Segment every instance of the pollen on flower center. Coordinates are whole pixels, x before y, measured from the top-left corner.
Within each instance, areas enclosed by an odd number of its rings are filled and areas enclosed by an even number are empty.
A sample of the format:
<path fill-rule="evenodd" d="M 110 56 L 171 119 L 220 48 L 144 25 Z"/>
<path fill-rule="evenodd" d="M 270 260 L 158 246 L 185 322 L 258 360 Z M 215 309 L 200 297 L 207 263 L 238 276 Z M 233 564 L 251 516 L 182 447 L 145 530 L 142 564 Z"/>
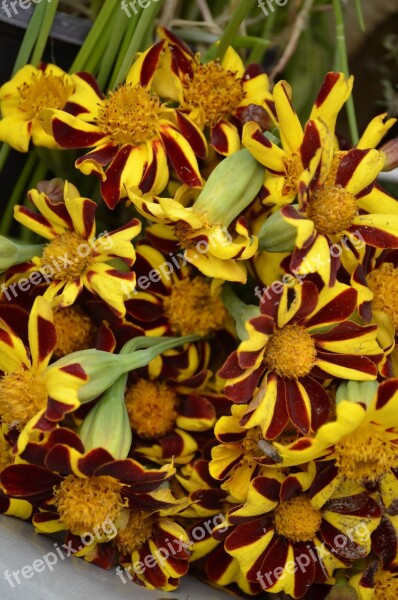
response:
<path fill-rule="evenodd" d="M 54 492 L 55 502 L 59 516 L 66 528 L 76 535 L 82 535 L 86 533 L 92 533 L 101 532 L 104 523 L 111 522 L 117 527 L 118 522 L 127 503 L 122 499 L 121 492 L 122 484 L 112 477 L 105 476 L 81 478 L 69 474 Z"/>
<path fill-rule="evenodd" d="M 225 69 L 218 63 L 214 61 L 210 61 L 209 63 L 196 66 L 192 75 L 187 77 L 184 83 L 183 94 L 185 106 L 191 110 L 198 109 L 202 111 L 205 121 L 202 125 L 206 124 L 212 127 L 222 120 L 233 114 L 244 98 L 245 94 L 242 80 L 238 78 L 234 72 Z"/>
<path fill-rule="evenodd" d="M 46 407 L 48 396 L 44 379 L 40 373 L 33 369 L 27 369 L 21 366 L 13 372 L 6 374 L 0 379 L 0 414 L 2 421 L 11 427 L 16 427 L 19 431 L 32 418 L 41 410 Z"/>
<path fill-rule="evenodd" d="M 283 192 L 284 194 L 288 194 L 292 190 L 296 190 L 298 185 L 299 178 L 302 173 L 303 169 L 302 161 L 300 157 L 297 153 L 293 153 L 292 155 L 284 159 L 285 164 L 286 182 Z"/>
<path fill-rule="evenodd" d="M 264 454 L 258 446 L 258 442 L 263 439 L 261 427 L 257 426 L 247 431 L 246 438 L 242 441 L 241 446 L 243 453 L 244 453 L 243 462 L 249 465 L 253 463 L 252 458 L 255 457 L 257 458 L 264 457 Z"/>
<path fill-rule="evenodd" d="M 173 429 L 178 413 L 178 397 L 175 391 L 165 383 L 161 382 L 157 382 L 140 379 L 137 383 L 133 384 L 127 391 L 125 395 L 125 401 L 127 410 L 132 428 L 140 437 L 148 439 L 156 439 L 164 436 Z"/>
<path fill-rule="evenodd" d="M 159 98 L 140 85 L 123 84 L 114 92 L 110 92 L 109 96 L 102 103 L 96 122 L 100 129 L 111 136 L 114 142 L 118 144 L 129 144 L 137 145 L 153 138 L 158 130 L 158 122 L 162 115 L 164 109 Z"/>
<path fill-rule="evenodd" d="M 279 376 L 294 379 L 308 375 L 315 363 L 316 353 L 314 342 L 309 334 L 304 327 L 297 325 L 288 325 L 281 329 L 276 329 L 269 339 L 265 350 L 264 361 L 268 369 L 278 374 Z"/>
<path fill-rule="evenodd" d="M 130 513 L 129 519 L 126 527 L 118 533 L 116 540 L 117 545 L 120 551 L 125 554 L 130 554 L 135 550 L 139 550 L 146 541 L 151 537 L 154 519 L 154 518 L 147 513 L 132 509 Z"/>
<path fill-rule="evenodd" d="M 398 446 L 393 445 L 389 440 L 378 433 L 370 426 L 363 425 L 352 433 L 346 435 L 335 445 L 336 465 L 344 476 L 348 479 L 359 482 L 372 481 L 377 481 L 380 476 L 391 468 L 398 468 Z"/>
<path fill-rule="evenodd" d="M 343 230 L 348 229 L 352 224 L 358 212 L 356 200 L 355 196 L 340 185 L 324 186 L 315 193 L 307 209 L 307 217 L 313 221 L 318 232 L 327 235 L 332 235 L 341 234 Z"/>
<path fill-rule="evenodd" d="M 398 596 L 398 572 L 392 572 L 381 569 L 376 573 L 375 580 L 375 588 L 373 597 L 373 600 L 395 600 Z"/>
<path fill-rule="evenodd" d="M 47 265 L 52 268 L 54 272 L 52 278 L 56 280 L 72 281 L 82 276 L 86 270 L 91 264 L 93 259 L 91 247 L 85 239 L 75 232 L 69 231 L 57 236 L 45 246 L 42 254 L 41 261 L 43 266 Z"/>
<path fill-rule="evenodd" d="M 169 321 L 173 333 L 183 336 L 193 334 L 204 336 L 211 332 L 222 329 L 225 325 L 227 318 L 227 312 L 220 298 L 211 295 L 211 288 L 209 283 L 203 278 L 198 276 L 191 280 L 187 278 L 174 283 L 169 297 L 164 300 L 164 304 L 165 314 Z"/>
<path fill-rule="evenodd" d="M 74 88 L 68 81 L 65 76 L 58 76 L 40 71 L 31 75 L 31 80 L 22 84 L 18 89 L 20 99 L 19 104 L 19 109 L 27 113 L 30 119 L 37 116 L 40 111 L 45 108 L 62 109 L 65 105 Z"/>
<path fill-rule="evenodd" d="M 59 358 L 67 355 L 73 352 L 95 347 L 95 339 L 96 329 L 94 323 L 86 313 L 78 305 L 55 311 L 53 316 L 57 339 L 57 345 L 53 353 L 54 357 Z"/>
<path fill-rule="evenodd" d="M 379 310 L 384 312 L 392 318 L 396 332 L 398 329 L 398 269 L 391 263 L 383 263 L 379 268 L 375 269 L 368 275 L 367 280 L 368 286 L 374 294 L 372 305 L 373 310 Z"/>
<path fill-rule="evenodd" d="M 298 496 L 281 503 L 274 511 L 274 521 L 276 532 L 293 542 L 303 542 L 312 540 L 319 529 L 322 519 L 321 512 L 313 506 L 307 496 Z"/>

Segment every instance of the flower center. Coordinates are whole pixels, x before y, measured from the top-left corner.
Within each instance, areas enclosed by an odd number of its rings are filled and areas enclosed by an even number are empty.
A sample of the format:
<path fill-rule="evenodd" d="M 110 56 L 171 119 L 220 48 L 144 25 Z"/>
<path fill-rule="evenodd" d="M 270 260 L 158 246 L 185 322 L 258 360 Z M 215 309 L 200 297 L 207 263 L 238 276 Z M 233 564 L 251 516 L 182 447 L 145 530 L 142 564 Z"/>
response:
<path fill-rule="evenodd" d="M 343 187 L 339 185 L 337 186 L 324 186 L 316 192 L 308 207 L 307 213 L 307 217 L 313 221 L 318 232 L 327 235 L 332 235 L 341 234 L 342 231 L 348 229 L 352 224 L 354 219 L 357 215 L 356 197 Z"/>
<path fill-rule="evenodd" d="M 149 514 L 133 509 L 130 513 L 129 519 L 126 527 L 118 533 L 116 540 L 119 550 L 124 554 L 130 554 L 135 550 L 139 550 L 146 541 L 151 537 L 154 519 Z"/>
<path fill-rule="evenodd" d="M 238 78 L 234 72 L 225 69 L 218 63 L 214 61 L 210 61 L 209 63 L 195 66 L 193 75 L 186 78 L 183 89 L 184 103 L 187 108 L 191 110 L 199 109 L 203 120 L 202 125 L 206 124 L 212 127 L 222 120 L 227 118 L 234 113 L 245 97 L 245 92 L 242 80 Z"/>
<path fill-rule="evenodd" d="M 73 306 L 54 312 L 54 324 L 56 329 L 57 339 L 57 345 L 54 351 L 54 357 L 59 358 L 70 354 L 73 352 L 95 347 L 95 327 L 89 316 L 78 306 Z"/>
<path fill-rule="evenodd" d="M 132 429 L 142 438 L 153 439 L 161 438 L 173 429 L 178 413 L 178 396 L 174 390 L 162 382 L 161 383 L 141 379 L 128 389 L 125 395 L 125 401 Z"/>
<path fill-rule="evenodd" d="M 40 71 L 31 75 L 31 80 L 22 84 L 18 89 L 20 99 L 19 104 L 19 109 L 27 113 L 30 119 L 38 115 L 41 110 L 46 108 L 61 109 L 65 106 L 69 97 L 74 91 L 74 87 L 65 76 L 57 76 Z"/>
<path fill-rule="evenodd" d="M 343 437 L 335 446 L 336 464 L 344 476 L 353 481 L 362 482 L 368 480 L 373 481 L 377 481 L 380 476 L 391 468 L 398 468 L 398 446 L 393 445 L 387 438 L 383 438 L 375 429 L 369 426 L 363 425 L 353 432 Z"/>
<path fill-rule="evenodd" d="M 297 325 L 288 325 L 281 329 L 276 329 L 268 341 L 265 352 L 264 361 L 268 369 L 275 372 L 278 376 L 294 379 L 308 375 L 315 363 L 316 353 L 314 342 L 309 334 L 304 327 Z"/>
<path fill-rule="evenodd" d="M 374 310 L 379 310 L 384 312 L 391 317 L 396 331 L 398 330 L 398 270 L 392 263 L 383 263 L 380 267 L 374 270 L 368 275 L 367 280 L 368 285 L 374 295 L 372 306 Z"/>
<path fill-rule="evenodd" d="M 21 366 L 13 372 L 5 375 L 0 379 L 0 414 L 2 421 L 10 427 L 15 427 L 20 431 L 25 424 L 46 406 L 48 398 L 45 382 L 41 374 L 33 369 L 27 369 Z"/>
<path fill-rule="evenodd" d="M 321 511 L 313 507 L 307 496 L 298 496 L 280 504 L 274 511 L 274 521 L 276 532 L 293 542 L 303 542 L 312 540 L 319 529 L 322 519 Z"/>
<path fill-rule="evenodd" d="M 211 295 L 211 289 L 210 284 L 201 277 L 196 277 L 192 280 L 187 278 L 174 283 L 171 291 L 171 295 L 164 300 L 164 306 L 165 314 L 170 324 L 173 333 L 182 336 L 193 334 L 197 334 L 201 336 L 205 336 L 211 332 L 219 330 L 225 326 L 227 318 L 227 312 L 220 298 Z"/>
<path fill-rule="evenodd" d="M 252 465 L 253 463 L 252 457 L 264 457 L 264 454 L 261 450 L 258 445 L 258 441 L 264 439 L 262 434 L 261 427 L 257 426 L 248 431 L 246 436 L 241 444 L 241 448 L 244 454 L 242 462 L 248 465 Z"/>
<path fill-rule="evenodd" d="M 300 156 L 296 153 L 292 153 L 289 157 L 284 158 L 285 168 L 286 182 L 283 189 L 283 194 L 289 194 L 292 190 L 296 191 L 298 187 L 298 181 L 304 169 L 302 163 Z"/>
<path fill-rule="evenodd" d="M 102 103 L 96 123 L 103 132 L 111 136 L 115 144 L 130 144 L 137 145 L 153 138 L 158 130 L 158 123 L 164 110 L 159 98 L 148 91 L 139 84 L 123 84 L 114 92 L 110 92 L 108 97 Z"/>
<path fill-rule="evenodd" d="M 75 232 L 69 231 L 57 236 L 45 246 L 41 258 L 42 266 L 47 265 L 54 270 L 54 275 L 50 276 L 56 280 L 60 280 L 72 281 L 81 277 L 91 264 L 93 259 L 91 248 L 85 239 Z"/>
<path fill-rule="evenodd" d="M 85 478 L 80 478 L 69 474 L 55 491 L 54 495 L 58 513 L 66 528 L 76 535 L 82 535 L 86 533 L 96 534 L 103 531 L 103 525 L 108 522 L 113 523 L 116 527 L 121 518 L 124 509 L 127 504 L 123 499 L 120 491 L 123 485 L 111 477 L 105 476 Z"/>
<path fill-rule="evenodd" d="M 375 589 L 374 593 L 373 600 L 395 600 L 398 596 L 398 574 L 396 571 L 395 573 L 388 571 L 383 570 L 379 570 L 376 575 L 375 580 Z"/>

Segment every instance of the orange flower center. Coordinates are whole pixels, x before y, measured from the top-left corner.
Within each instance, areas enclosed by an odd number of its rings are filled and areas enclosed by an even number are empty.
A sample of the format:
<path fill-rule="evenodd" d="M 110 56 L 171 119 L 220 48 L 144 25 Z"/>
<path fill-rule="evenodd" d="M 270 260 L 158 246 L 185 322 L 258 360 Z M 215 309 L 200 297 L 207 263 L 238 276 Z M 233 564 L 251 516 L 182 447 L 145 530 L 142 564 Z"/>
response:
<path fill-rule="evenodd" d="M 57 339 L 57 345 L 54 351 L 54 357 L 59 358 L 80 350 L 91 348 L 95 347 L 95 334 L 96 330 L 94 324 L 88 315 L 78 306 L 73 306 L 54 312 L 54 324 L 56 329 Z"/>
<path fill-rule="evenodd" d="M 65 75 L 58 76 L 39 71 L 32 75 L 30 81 L 24 83 L 17 89 L 20 97 L 18 108 L 22 111 L 26 112 L 30 119 L 36 117 L 42 109 L 49 108 L 58 109 L 62 109 L 67 102 L 69 97 L 74 92 L 74 86 L 70 83 Z"/>
<path fill-rule="evenodd" d="M 296 191 L 298 187 L 298 182 L 304 168 L 303 167 L 301 159 L 298 153 L 293 153 L 289 157 L 284 158 L 285 168 L 286 182 L 283 190 L 283 194 L 289 194 L 292 190 Z"/>
<path fill-rule="evenodd" d="M 127 502 L 122 499 L 121 492 L 122 484 L 115 479 L 107 476 L 80 478 L 69 474 L 54 492 L 55 502 L 60 519 L 64 523 L 66 528 L 76 535 L 82 535 L 86 533 L 91 533 L 97 535 L 104 531 L 107 527 L 103 527 L 105 523 L 113 523 L 116 528 L 122 519 Z"/>
<path fill-rule="evenodd" d="M 314 222 L 315 228 L 319 233 L 327 235 L 338 235 L 342 236 L 342 232 L 351 226 L 358 212 L 356 200 L 355 196 L 343 187 L 339 185 L 337 186 L 324 186 L 317 191 L 309 204 L 307 211 L 307 217 Z"/>
<path fill-rule="evenodd" d="M 372 306 L 374 310 L 383 311 L 392 318 L 396 332 L 398 329 L 398 270 L 392 263 L 383 263 L 380 267 L 374 270 L 368 275 L 367 280 L 368 285 L 374 295 Z"/>
<path fill-rule="evenodd" d="M 147 540 L 151 537 L 153 528 L 154 518 L 147 513 L 132 509 L 130 513 L 129 519 L 126 527 L 118 533 L 116 540 L 117 545 L 120 551 L 124 554 L 130 554 L 135 550 L 139 550 Z"/>
<path fill-rule="evenodd" d="M 6 374 L 0 379 L 0 414 L 2 421 L 10 427 L 16 427 L 19 431 L 32 418 L 41 410 L 46 407 L 48 396 L 46 386 L 42 374 L 33 369 L 26 369 L 22 365 L 13 372 Z"/>
<path fill-rule="evenodd" d="M 123 84 L 114 92 L 110 92 L 108 98 L 103 100 L 96 122 L 99 128 L 105 133 L 109 135 L 116 144 L 128 144 L 139 145 L 151 139 L 157 134 L 159 121 L 164 111 L 164 107 L 161 103 L 160 99 L 138 84 Z"/>
<path fill-rule="evenodd" d="M 175 391 L 164 383 L 160 383 L 141 379 L 128 389 L 125 395 L 125 401 L 132 429 L 142 438 L 153 439 L 161 438 L 173 429 L 178 413 L 178 397 Z"/>
<path fill-rule="evenodd" d="M 203 278 L 199 276 L 191 280 L 187 278 L 174 283 L 169 297 L 164 300 L 164 304 L 165 314 L 169 321 L 172 330 L 174 334 L 183 336 L 193 334 L 197 334 L 201 336 L 205 336 L 211 332 L 219 330 L 225 326 L 227 318 L 227 312 L 220 298 L 211 294 L 211 288 L 209 283 Z"/>
<path fill-rule="evenodd" d="M 234 113 L 245 97 L 245 92 L 242 80 L 234 72 L 224 69 L 218 62 L 210 61 L 209 63 L 195 66 L 193 75 L 186 78 L 183 89 L 184 104 L 190 111 L 199 110 L 198 120 L 201 126 L 208 125 L 212 127 L 222 120 L 227 118 Z"/>
<path fill-rule="evenodd" d="M 57 236 L 45 246 L 41 258 L 42 266 L 48 266 L 52 268 L 54 272 L 51 278 L 61 281 L 72 281 L 81 277 L 92 263 L 93 259 L 91 246 L 84 238 L 75 232 L 69 231 Z"/>
<path fill-rule="evenodd" d="M 274 510 L 274 523 L 277 533 L 285 537 L 292 542 L 304 542 L 312 540 L 319 529 L 322 519 L 322 515 L 320 511 L 313 506 L 307 496 L 298 496 L 282 503 Z"/>
<path fill-rule="evenodd" d="M 375 428 L 368 425 L 362 425 L 355 431 L 343 437 L 335 446 L 336 464 L 341 472 L 347 479 L 358 482 L 373 481 L 377 481 L 380 476 L 391 468 L 398 468 L 398 446 L 393 444 L 386 436 L 382 436 Z"/>
<path fill-rule="evenodd" d="M 375 579 L 375 592 L 374 590 L 373 600 L 396 600 L 398 597 L 398 574 L 396 571 L 395 573 L 381 569 L 377 573 Z"/>
<path fill-rule="evenodd" d="M 265 350 L 264 361 L 268 369 L 283 377 L 294 379 L 308 375 L 315 364 L 316 352 L 314 342 L 309 334 L 304 327 L 297 325 L 288 325 L 281 329 L 276 329 L 269 339 Z"/>

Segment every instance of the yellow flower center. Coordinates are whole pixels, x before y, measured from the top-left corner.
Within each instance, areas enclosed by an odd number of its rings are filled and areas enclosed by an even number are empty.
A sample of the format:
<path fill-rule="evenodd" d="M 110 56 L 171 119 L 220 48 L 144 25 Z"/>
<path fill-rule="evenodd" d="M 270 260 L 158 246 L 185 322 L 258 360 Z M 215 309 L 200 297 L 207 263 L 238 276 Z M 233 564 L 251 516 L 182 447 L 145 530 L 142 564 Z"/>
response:
<path fill-rule="evenodd" d="M 354 195 L 340 185 L 336 186 L 324 186 L 316 192 L 308 207 L 307 213 L 307 217 L 312 220 L 318 232 L 327 235 L 342 235 L 342 231 L 348 229 L 352 224 L 354 219 L 358 214 L 356 199 Z"/>
<path fill-rule="evenodd" d="M 192 280 L 187 278 L 174 283 L 169 297 L 164 300 L 164 307 L 165 313 L 174 334 L 183 336 L 193 334 L 197 334 L 201 336 L 205 336 L 211 332 L 219 330 L 225 326 L 227 318 L 227 312 L 220 298 L 211 295 L 211 289 L 210 284 L 201 277 L 196 277 Z"/>
<path fill-rule="evenodd" d="M 57 345 L 54 351 L 54 357 L 59 358 L 67 355 L 73 352 L 95 347 L 95 334 L 96 330 L 94 324 L 86 313 L 78 306 L 73 306 L 54 312 L 54 324 L 56 329 L 57 339 Z"/>
<path fill-rule="evenodd" d="M 293 153 L 289 157 L 284 158 L 285 168 L 286 182 L 283 190 L 283 194 L 289 194 L 292 190 L 296 191 L 298 187 L 298 181 L 304 169 L 302 163 L 300 156 L 296 153 Z"/>
<path fill-rule="evenodd" d="M 307 496 L 298 496 L 280 504 L 274 511 L 274 522 L 277 533 L 285 537 L 292 542 L 303 542 L 312 540 L 319 529 L 322 519 L 322 515 L 320 511 L 313 506 Z"/>
<path fill-rule="evenodd" d="M 139 550 L 146 541 L 151 537 L 154 519 L 147 513 L 132 509 L 130 513 L 129 519 L 126 527 L 118 533 L 116 540 L 117 545 L 120 551 L 124 554 L 130 554 L 135 550 Z"/>
<path fill-rule="evenodd" d="M 105 133 L 111 136 L 113 141 L 118 144 L 128 144 L 139 145 L 153 138 L 157 133 L 159 120 L 164 112 L 164 108 L 159 98 L 151 93 L 139 84 L 123 84 L 114 92 L 110 92 L 108 97 L 102 103 L 96 122 L 99 128 Z"/>
<path fill-rule="evenodd" d="M 85 478 L 80 478 L 69 474 L 54 492 L 55 503 L 61 520 L 67 529 L 76 535 L 82 535 L 86 533 L 101 534 L 103 530 L 103 525 L 107 522 L 113 523 L 116 527 L 121 518 L 124 509 L 128 503 L 122 499 L 121 492 L 122 484 L 112 477 L 105 476 Z"/>
<path fill-rule="evenodd" d="M 46 108 L 61 109 L 64 107 L 69 97 L 74 92 L 74 87 L 65 76 L 57 76 L 39 71 L 32 75 L 30 82 L 24 82 L 18 89 L 20 99 L 18 107 L 22 111 L 26 112 L 30 119 L 38 115 L 41 110 Z"/>
<path fill-rule="evenodd" d="M 14 372 L 4 375 L 0 380 L 0 414 L 2 421 L 10 427 L 16 427 L 19 431 L 32 418 L 41 410 L 46 407 L 48 396 L 46 386 L 42 374 L 33 369 L 27 369 L 20 365 Z"/>
<path fill-rule="evenodd" d="M 132 429 L 142 438 L 155 439 L 162 437 L 173 429 L 178 413 L 178 397 L 175 391 L 164 383 L 145 380 L 141 379 L 128 389 L 125 395 L 125 401 Z"/>
<path fill-rule="evenodd" d="M 258 446 L 258 442 L 263 439 L 264 439 L 262 434 L 261 427 L 257 426 L 252 429 L 248 430 L 247 434 L 245 438 L 241 444 L 241 448 L 244 454 L 242 462 L 248 465 L 254 465 L 253 457 L 264 457 L 264 454 Z"/>
<path fill-rule="evenodd" d="M 75 232 L 68 232 L 58 235 L 50 242 L 44 248 L 41 259 L 43 267 L 47 266 L 53 269 L 54 273 L 50 278 L 61 281 L 72 281 L 81 277 L 92 263 L 93 259 L 92 254 L 92 250 L 88 242 L 81 236 Z"/>
<path fill-rule="evenodd" d="M 398 446 L 393 445 L 386 437 L 384 437 L 369 425 L 362 425 L 355 431 L 343 437 L 335 446 L 336 464 L 344 476 L 353 481 L 362 482 L 367 480 L 372 481 L 377 481 L 380 476 L 391 468 L 398 468 Z"/>
<path fill-rule="evenodd" d="M 211 127 L 215 126 L 219 121 L 227 118 L 234 113 L 245 97 L 245 92 L 242 80 L 234 72 L 224 69 L 218 62 L 210 61 L 209 63 L 195 66 L 193 75 L 187 77 L 183 87 L 184 104 L 190 110 L 200 110 L 203 121 L 201 125 L 207 124 Z"/>
<path fill-rule="evenodd" d="M 396 600 L 398 597 L 398 572 L 393 573 L 389 571 L 379 570 L 376 575 L 375 580 L 375 589 L 373 597 L 373 600 Z"/>
<path fill-rule="evenodd" d="M 268 369 L 283 377 L 294 379 L 307 376 L 315 364 L 316 352 L 314 342 L 309 334 L 304 327 L 297 325 L 288 325 L 281 329 L 276 329 L 269 339 L 265 350 L 264 361 Z"/>
<path fill-rule="evenodd" d="M 396 331 L 398 330 L 398 270 L 392 263 L 383 263 L 380 267 L 374 270 L 368 275 L 367 280 L 368 285 L 374 295 L 372 306 L 374 310 L 382 311 L 391 317 Z"/>
<path fill-rule="evenodd" d="M 326 187 L 334 185 L 338 169 L 342 160 L 347 153 L 347 151 L 334 150 L 333 155 L 332 162 L 326 179 L 323 184 Z"/>

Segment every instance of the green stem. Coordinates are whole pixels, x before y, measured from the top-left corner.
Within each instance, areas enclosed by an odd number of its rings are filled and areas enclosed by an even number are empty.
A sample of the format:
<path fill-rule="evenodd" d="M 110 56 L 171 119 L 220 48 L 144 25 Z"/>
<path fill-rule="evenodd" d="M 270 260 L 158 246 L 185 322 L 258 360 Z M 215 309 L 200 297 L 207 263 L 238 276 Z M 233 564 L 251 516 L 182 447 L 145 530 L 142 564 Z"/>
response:
<path fill-rule="evenodd" d="M 45 9 L 44 16 L 31 58 L 31 64 L 38 66 L 42 58 L 48 39 L 55 16 L 57 9 L 59 0 L 53 0 L 50 4 L 43 2 Z"/>
<path fill-rule="evenodd" d="M 116 61 L 109 84 L 109 89 L 115 89 L 115 83 L 116 77 L 122 65 L 125 56 L 128 50 L 130 43 L 135 31 L 138 22 L 140 17 L 140 13 L 138 11 L 136 15 L 135 12 L 130 19 L 126 30 L 124 36 L 120 50 L 116 59 Z"/>
<path fill-rule="evenodd" d="M 137 52 L 140 48 L 141 44 L 148 29 L 153 25 L 156 15 L 163 5 L 163 0 L 156 3 L 152 2 L 142 13 L 133 36 L 126 53 L 119 71 L 116 76 L 113 86 L 115 88 L 119 86 L 125 79 Z"/>
<path fill-rule="evenodd" d="M 345 35 L 343 9 L 342 11 L 341 0 L 332 0 L 335 15 L 336 27 L 336 36 L 337 50 L 339 65 L 346 77 L 349 77 L 349 70 L 347 49 Z M 351 95 L 347 102 L 346 107 L 350 131 L 352 144 L 356 145 L 359 139 L 358 129 L 353 98 Z"/>
<path fill-rule="evenodd" d="M 275 21 L 277 12 L 273 10 L 268 16 L 265 20 L 264 27 L 262 33 L 262 40 L 257 43 L 254 47 L 249 57 L 248 62 L 249 64 L 256 63 L 261 63 L 264 56 L 268 48 L 270 43 L 271 35 Z"/>
<path fill-rule="evenodd" d="M 1 173 L 6 162 L 9 155 L 11 149 L 9 145 L 7 143 L 3 143 L 1 146 L 0 153 L 0 171 Z"/>
<path fill-rule="evenodd" d="M 23 40 L 14 65 L 12 76 L 22 67 L 29 63 L 30 57 L 33 49 L 38 38 L 45 14 L 47 2 L 42 2 L 36 6 L 34 10 L 23 38 Z"/>
<path fill-rule="evenodd" d="M 98 83 L 101 89 L 105 89 L 110 77 L 111 72 L 120 48 L 128 23 L 128 17 L 121 9 L 115 16 L 112 25 L 113 31 L 117 32 L 115 43 L 108 44 L 100 64 L 100 67 L 97 78 Z"/>
<path fill-rule="evenodd" d="M 196 335 L 192 335 L 179 338 L 169 338 L 162 342 L 157 344 L 149 343 L 152 347 L 146 347 L 145 349 L 137 350 L 132 352 L 127 350 L 125 353 L 120 353 L 120 363 L 124 373 L 134 369 L 137 369 L 148 365 L 150 361 L 157 357 L 159 355 L 168 350 L 190 342 L 199 341 L 200 337 Z"/>
<path fill-rule="evenodd" d="M 249 0 L 240 0 L 237 7 L 233 13 L 229 22 L 220 40 L 217 50 L 217 56 L 221 62 L 227 50 L 234 40 L 241 24 L 252 9 L 253 5 Z"/>
<path fill-rule="evenodd" d="M 118 0 L 105 0 L 102 9 L 96 18 L 92 27 L 86 39 L 74 61 L 70 69 L 71 73 L 84 70 L 87 61 L 93 54 L 97 54 L 98 41 L 105 35 L 109 39 L 110 34 L 112 33 L 109 29 L 109 23 L 115 10 L 120 10 L 120 6 Z M 105 33 L 108 28 L 108 34 Z"/>
<path fill-rule="evenodd" d="M 13 220 L 14 207 L 21 199 L 25 191 L 27 184 L 38 159 L 36 152 L 33 150 L 29 156 L 17 181 L 2 217 L 0 228 L 0 235 L 7 235 Z"/>

